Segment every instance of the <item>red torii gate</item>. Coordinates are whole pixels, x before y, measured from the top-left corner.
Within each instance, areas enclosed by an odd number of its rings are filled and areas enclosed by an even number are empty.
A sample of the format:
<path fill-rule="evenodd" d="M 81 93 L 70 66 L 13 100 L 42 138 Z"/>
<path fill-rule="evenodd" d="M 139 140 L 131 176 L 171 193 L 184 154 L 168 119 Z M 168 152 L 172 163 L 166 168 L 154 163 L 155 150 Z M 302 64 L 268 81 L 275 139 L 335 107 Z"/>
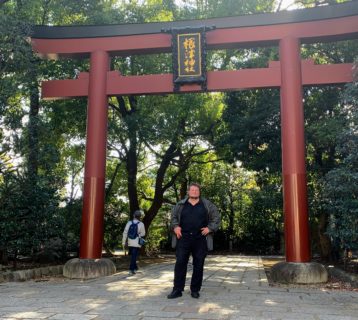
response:
<path fill-rule="evenodd" d="M 286 259 L 287 263 L 309 263 L 311 258 L 310 254 L 305 159 L 304 118 L 302 98 L 302 86 L 344 83 L 352 82 L 352 64 L 336 64 L 316 65 L 310 60 L 300 60 L 300 44 L 332 41 L 358 38 L 358 3 L 348 2 L 344 4 L 285 12 L 203 20 L 183 21 L 126 25 L 53 27 L 37 26 L 31 41 L 34 51 L 45 57 L 90 57 L 90 72 L 80 72 L 78 79 L 45 81 L 42 85 L 42 97 L 47 98 L 70 98 L 88 96 L 88 108 L 86 154 L 80 250 L 80 260 L 92 260 L 101 258 L 102 250 L 104 203 L 108 96 L 174 93 L 173 74 L 167 74 L 132 76 L 123 76 L 117 71 L 109 70 L 110 56 L 167 52 L 171 52 L 171 34 L 161 33 L 162 29 L 202 26 L 215 26 L 216 30 L 206 32 L 207 49 L 242 48 L 260 46 L 279 46 L 280 61 L 271 61 L 267 68 L 246 69 L 231 71 L 212 71 L 207 73 L 207 91 L 223 91 L 243 89 L 277 87 L 281 89 L 281 114 L 282 160 Z M 179 92 L 202 92 L 202 87 L 197 84 L 186 84 L 181 86 Z M 79 277 L 93 277 L 86 271 Z"/>

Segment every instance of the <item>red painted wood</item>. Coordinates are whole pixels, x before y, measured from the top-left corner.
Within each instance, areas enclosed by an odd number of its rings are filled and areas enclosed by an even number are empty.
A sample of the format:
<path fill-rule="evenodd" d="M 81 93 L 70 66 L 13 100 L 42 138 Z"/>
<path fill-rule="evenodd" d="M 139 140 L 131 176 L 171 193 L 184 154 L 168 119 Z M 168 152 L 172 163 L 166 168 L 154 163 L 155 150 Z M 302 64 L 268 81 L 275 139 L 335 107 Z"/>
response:
<path fill-rule="evenodd" d="M 250 27 L 246 27 L 225 29 L 219 29 L 207 32 L 206 36 L 208 47 L 212 49 L 219 48 L 246 47 L 255 47 L 270 44 L 277 44 L 281 38 L 291 36 L 301 38 L 303 42 L 332 41 L 341 37 L 348 38 L 358 35 L 358 25 L 356 16 L 309 22 Z M 171 34 L 161 34 L 136 35 L 128 36 L 106 37 L 75 39 L 31 39 L 34 51 L 44 55 L 50 55 L 50 57 L 56 57 L 56 55 L 85 55 L 97 50 L 102 50 L 107 51 L 114 55 L 144 54 L 158 52 L 171 52 Z"/>
<path fill-rule="evenodd" d="M 352 36 L 357 36 L 358 30 L 357 16 L 348 17 L 317 21 L 263 26 L 225 29 L 218 29 L 207 33 L 206 37 L 209 48 L 227 48 L 240 46 L 253 47 L 262 46 L 266 44 L 277 45 L 280 39 L 287 37 L 295 37 L 300 38 L 302 43 L 309 42 L 332 41 L 341 36 L 345 38 Z"/>
<path fill-rule="evenodd" d="M 103 51 L 96 51 L 91 54 L 90 65 L 90 73 L 87 82 L 89 86 L 87 121 L 87 129 L 86 152 L 83 203 L 80 246 L 80 259 L 96 259 L 101 258 L 102 254 L 104 207 L 105 176 L 106 156 L 107 130 L 108 104 L 106 92 L 107 81 L 107 73 L 109 65 L 109 57 L 107 52 Z"/>
<path fill-rule="evenodd" d="M 302 85 L 320 85 L 331 84 L 348 83 L 353 81 L 353 64 L 350 63 L 338 64 L 314 65 L 313 60 L 302 60 Z"/>
<path fill-rule="evenodd" d="M 301 71 L 300 48 L 299 39 L 290 37 L 280 40 L 281 82 L 281 132 L 283 189 L 284 207 L 286 262 L 306 262 L 310 261 L 310 251 L 307 200 L 307 193 L 305 159 L 304 120 Z"/>
<path fill-rule="evenodd" d="M 268 68 L 252 69 L 247 69 L 232 71 L 216 71 L 208 72 L 208 91 L 223 91 L 256 88 L 275 87 L 280 87 L 281 83 L 280 74 L 280 61 L 271 61 Z M 152 94 L 164 94 L 173 93 L 172 74 L 133 76 L 120 76 L 117 71 L 110 71 L 107 75 L 107 95 Z M 322 65 L 315 65 L 310 61 L 302 60 L 302 77 L 303 85 L 345 83 L 352 82 L 352 64 Z M 42 83 L 42 97 L 48 99 L 61 98 L 82 97 L 87 96 L 88 90 L 88 73 L 81 73 L 79 79 L 73 80 L 56 80 L 46 81 Z M 197 92 L 201 91 L 201 87 L 197 85 L 188 85 L 182 87 L 181 92 Z"/>
<path fill-rule="evenodd" d="M 49 54 L 57 54 L 66 56 L 77 55 L 81 56 L 97 50 L 104 50 L 113 54 L 129 55 L 135 53 L 171 52 L 171 35 L 162 33 L 162 34 L 137 35 L 127 36 L 74 39 L 31 39 L 34 51 L 45 55 Z M 55 55 L 51 57 L 56 59 Z"/>

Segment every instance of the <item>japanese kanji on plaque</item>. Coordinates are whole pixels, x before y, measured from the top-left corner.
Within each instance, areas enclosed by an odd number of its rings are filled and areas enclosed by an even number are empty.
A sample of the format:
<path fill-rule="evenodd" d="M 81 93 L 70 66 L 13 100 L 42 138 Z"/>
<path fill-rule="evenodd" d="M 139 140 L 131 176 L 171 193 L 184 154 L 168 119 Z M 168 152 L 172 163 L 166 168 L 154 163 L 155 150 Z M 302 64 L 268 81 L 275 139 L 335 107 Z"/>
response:
<path fill-rule="evenodd" d="M 194 83 L 201 84 L 203 89 L 206 90 L 206 80 L 205 59 L 206 55 L 205 48 L 205 31 L 204 27 L 199 29 L 194 29 L 172 30 L 173 64 L 173 72 L 175 88 L 178 90 L 180 85 L 187 83 Z"/>
<path fill-rule="evenodd" d="M 178 77 L 185 77 L 190 76 L 197 77 L 202 75 L 201 66 L 201 33 L 193 33 L 189 34 L 177 34 L 178 50 Z"/>

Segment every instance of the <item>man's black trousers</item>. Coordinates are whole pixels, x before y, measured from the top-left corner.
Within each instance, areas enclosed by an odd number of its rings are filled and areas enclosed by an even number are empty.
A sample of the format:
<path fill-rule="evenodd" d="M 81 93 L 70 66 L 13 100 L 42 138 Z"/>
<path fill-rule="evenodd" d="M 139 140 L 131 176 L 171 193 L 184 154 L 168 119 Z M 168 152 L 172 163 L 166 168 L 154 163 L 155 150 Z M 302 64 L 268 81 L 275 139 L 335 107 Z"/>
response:
<path fill-rule="evenodd" d="M 206 237 L 201 235 L 194 235 L 187 233 L 183 233 L 182 238 L 178 240 L 177 244 L 176 253 L 176 259 L 174 281 L 174 290 L 184 291 L 184 289 L 187 271 L 187 267 L 190 255 L 192 253 L 193 261 L 193 271 L 192 275 L 190 288 L 191 292 L 199 292 L 201 288 L 202 284 L 203 276 L 203 271 L 205 258 L 207 254 L 207 246 Z"/>

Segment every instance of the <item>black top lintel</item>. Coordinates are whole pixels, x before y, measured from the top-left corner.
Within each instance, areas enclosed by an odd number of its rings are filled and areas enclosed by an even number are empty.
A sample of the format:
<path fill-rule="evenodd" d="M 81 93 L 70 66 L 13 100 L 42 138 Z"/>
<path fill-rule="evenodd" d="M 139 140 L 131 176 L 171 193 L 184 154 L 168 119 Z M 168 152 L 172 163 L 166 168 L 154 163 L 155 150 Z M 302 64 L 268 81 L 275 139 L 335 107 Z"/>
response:
<path fill-rule="evenodd" d="M 231 17 L 215 18 L 203 20 L 191 20 L 167 22 L 160 22 L 136 24 L 90 25 L 52 26 L 34 26 L 32 38 L 45 39 L 67 39 L 86 38 L 107 37 L 137 35 L 152 34 L 160 33 L 164 30 L 168 30 L 177 28 L 198 27 L 206 26 L 219 29 L 275 25 L 282 24 L 304 22 L 346 17 L 358 15 L 358 0 L 333 5 L 316 7 L 307 9 L 300 9 L 289 11 L 282 11 L 275 13 L 264 13 Z"/>

